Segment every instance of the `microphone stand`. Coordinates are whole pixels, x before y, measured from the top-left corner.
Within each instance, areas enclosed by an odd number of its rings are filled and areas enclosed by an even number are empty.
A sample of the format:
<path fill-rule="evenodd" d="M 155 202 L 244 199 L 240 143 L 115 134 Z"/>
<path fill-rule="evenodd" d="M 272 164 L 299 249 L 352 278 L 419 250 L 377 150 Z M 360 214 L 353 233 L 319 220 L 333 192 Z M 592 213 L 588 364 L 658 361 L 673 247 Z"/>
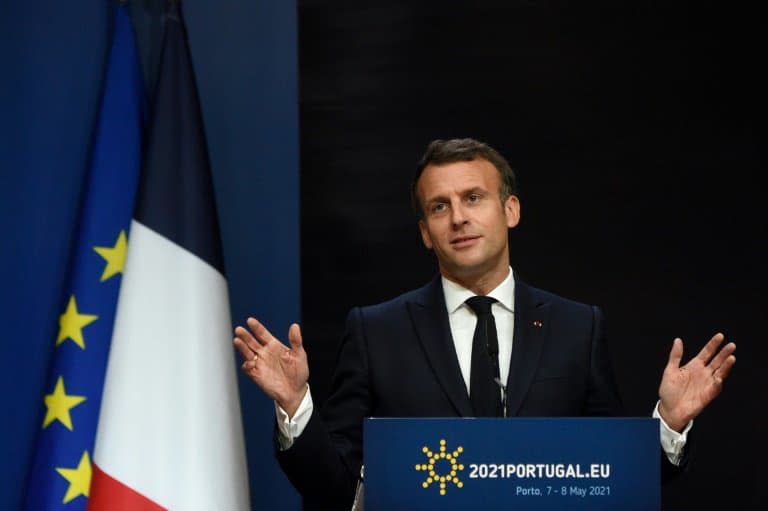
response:
<path fill-rule="evenodd" d="M 351 511 L 364 511 L 364 466 L 361 466 L 360 477 L 357 483 L 354 499 Z"/>

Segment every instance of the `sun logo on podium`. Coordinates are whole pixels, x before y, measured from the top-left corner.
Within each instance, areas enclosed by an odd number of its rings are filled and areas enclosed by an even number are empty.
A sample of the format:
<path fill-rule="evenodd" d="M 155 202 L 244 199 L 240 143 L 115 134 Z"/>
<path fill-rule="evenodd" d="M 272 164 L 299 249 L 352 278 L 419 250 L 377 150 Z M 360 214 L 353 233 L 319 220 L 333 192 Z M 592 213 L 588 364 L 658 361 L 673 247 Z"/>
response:
<path fill-rule="evenodd" d="M 452 483 L 458 488 L 462 488 L 464 484 L 457 475 L 459 472 L 464 470 L 464 465 L 458 462 L 458 457 L 463 451 L 463 447 L 459 446 L 452 452 L 447 452 L 446 441 L 442 438 L 439 442 L 439 452 L 432 452 L 426 445 L 421 449 L 427 459 L 427 463 L 415 464 L 415 470 L 426 472 L 426 477 L 422 484 L 423 489 L 427 489 L 434 483 L 439 485 L 439 491 L 440 495 L 446 495 L 447 483 Z"/>

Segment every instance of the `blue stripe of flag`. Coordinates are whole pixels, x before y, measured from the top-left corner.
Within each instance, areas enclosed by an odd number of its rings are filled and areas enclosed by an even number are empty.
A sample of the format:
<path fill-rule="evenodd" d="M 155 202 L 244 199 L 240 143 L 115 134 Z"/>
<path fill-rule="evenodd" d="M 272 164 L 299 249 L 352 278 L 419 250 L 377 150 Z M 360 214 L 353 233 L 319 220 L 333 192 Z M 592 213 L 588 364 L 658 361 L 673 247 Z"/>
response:
<path fill-rule="evenodd" d="M 153 117 L 146 147 L 147 155 L 136 205 L 135 218 L 146 226 L 196 255 L 224 274 L 219 226 L 210 167 L 201 111 L 190 53 L 178 2 L 170 2 L 166 14 L 165 30 L 159 75 L 152 107 Z"/>

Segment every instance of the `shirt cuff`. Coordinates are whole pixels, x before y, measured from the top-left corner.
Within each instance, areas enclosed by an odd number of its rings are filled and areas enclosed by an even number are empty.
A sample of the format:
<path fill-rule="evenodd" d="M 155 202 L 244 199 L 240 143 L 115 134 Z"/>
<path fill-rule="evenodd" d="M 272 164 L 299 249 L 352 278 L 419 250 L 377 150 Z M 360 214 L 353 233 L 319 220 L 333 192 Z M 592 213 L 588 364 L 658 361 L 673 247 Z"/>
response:
<path fill-rule="evenodd" d="M 675 466 L 679 466 L 687 439 L 687 435 L 693 424 L 693 419 L 689 422 L 681 433 L 671 429 L 660 415 L 658 411 L 660 400 L 656 405 L 652 414 L 653 418 L 658 418 L 660 422 L 660 436 L 661 446 L 669 461 Z"/>
<path fill-rule="evenodd" d="M 281 450 L 288 450 L 293 444 L 294 440 L 299 437 L 306 427 L 311 417 L 313 409 L 313 402 L 309 386 L 298 408 L 291 419 L 289 418 L 287 412 L 280 407 L 276 401 L 275 406 L 278 430 L 278 442 Z"/>

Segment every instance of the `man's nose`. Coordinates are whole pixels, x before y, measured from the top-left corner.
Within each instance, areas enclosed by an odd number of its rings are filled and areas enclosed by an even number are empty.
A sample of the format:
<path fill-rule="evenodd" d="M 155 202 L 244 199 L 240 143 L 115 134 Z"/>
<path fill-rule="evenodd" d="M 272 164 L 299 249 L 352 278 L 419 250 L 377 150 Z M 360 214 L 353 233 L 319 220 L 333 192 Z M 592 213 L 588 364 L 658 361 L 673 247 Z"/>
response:
<path fill-rule="evenodd" d="M 467 215 L 462 203 L 458 201 L 451 205 L 451 220 L 454 227 L 457 228 L 467 223 L 468 219 Z"/>

